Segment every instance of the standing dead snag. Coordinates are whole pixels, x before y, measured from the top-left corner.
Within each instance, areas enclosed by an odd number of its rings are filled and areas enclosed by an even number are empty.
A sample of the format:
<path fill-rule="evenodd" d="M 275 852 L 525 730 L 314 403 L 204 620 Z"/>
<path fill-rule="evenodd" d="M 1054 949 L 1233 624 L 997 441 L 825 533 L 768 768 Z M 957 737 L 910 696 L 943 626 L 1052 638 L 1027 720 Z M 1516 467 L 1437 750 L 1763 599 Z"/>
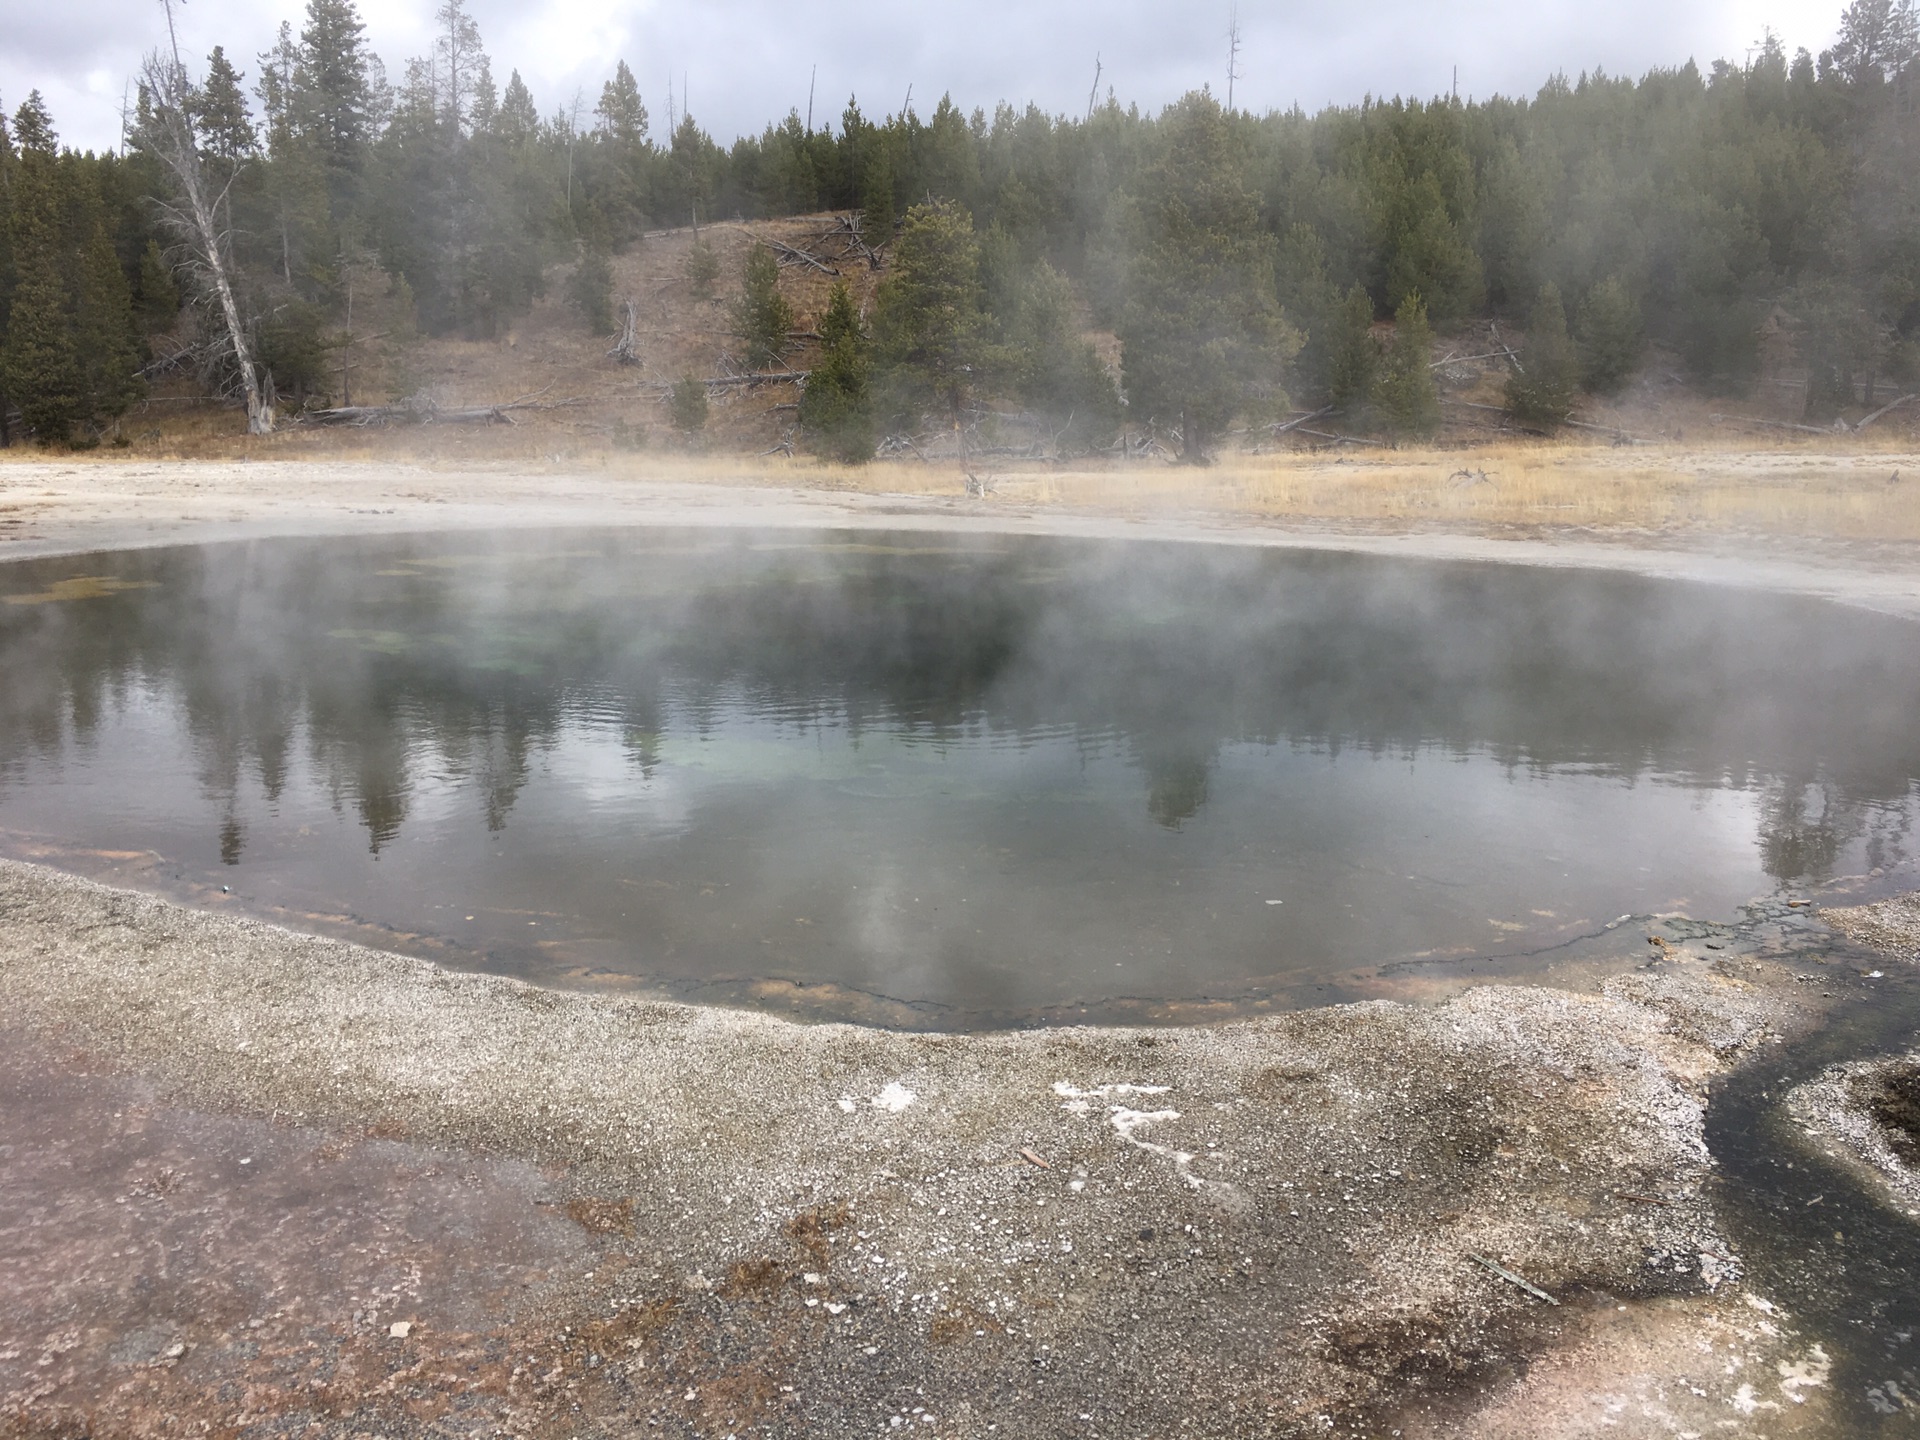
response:
<path fill-rule="evenodd" d="M 230 233 L 219 220 L 231 176 L 216 194 L 202 160 L 193 118 L 195 90 L 174 46 L 171 60 L 154 51 L 143 62 L 141 82 L 151 106 L 140 138 L 172 177 L 176 194 L 174 200 L 156 199 L 165 227 L 173 233 L 188 258 L 187 270 L 201 299 L 217 302 L 245 393 L 249 434 L 270 434 L 275 426 L 272 408 L 264 396 L 233 287 Z"/>
<path fill-rule="evenodd" d="M 622 304 L 622 328 L 613 345 L 606 354 L 624 364 L 642 364 L 638 350 L 637 331 L 637 305 L 633 298 L 629 297 Z"/>

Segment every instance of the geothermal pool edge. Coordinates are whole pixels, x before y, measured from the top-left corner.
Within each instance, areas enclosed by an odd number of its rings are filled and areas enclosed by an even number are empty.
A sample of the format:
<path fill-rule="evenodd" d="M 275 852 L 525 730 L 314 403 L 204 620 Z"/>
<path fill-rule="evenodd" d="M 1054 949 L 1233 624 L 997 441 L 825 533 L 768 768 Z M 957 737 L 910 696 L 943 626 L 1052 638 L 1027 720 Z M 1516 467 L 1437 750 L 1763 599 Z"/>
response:
<path fill-rule="evenodd" d="M 0 975 L 8 994 L 6 1065 L 9 1161 L 0 1261 L 17 1304 L 0 1327 L 0 1433 L 86 1423 L 96 1435 L 164 1433 L 203 1421 L 245 1432 L 302 1417 L 315 1434 L 416 1433 L 481 1419 L 504 1433 L 616 1433 L 939 1433 L 1566 1435 L 1590 1433 L 1616 1401 L 1648 1422 L 1735 1434 L 1845 1434 L 1820 1337 L 1747 1285 L 1715 1210 L 1702 1119 L 1707 1087 L 1745 1059 L 1820 1023 L 1823 1002 L 1779 960 L 1692 955 L 1594 994 L 1489 985 L 1427 1009 L 1379 1002 L 1184 1030 L 1060 1029 L 977 1036 L 910 1035 L 697 1007 L 556 993 L 184 907 L 28 865 L 0 861 Z M 928 528 L 1268 543 L 1622 569 L 1814 594 L 1895 614 L 1920 615 L 1920 583 L 1906 570 L 1593 543 L 1299 534 L 1221 522 L 962 515 L 954 505 L 662 486 L 533 510 L 528 522 Z M 6 558 L 277 535 L 495 526 L 510 507 L 401 500 L 375 516 L 309 498 L 236 516 L 259 492 L 181 521 L 46 509 Z M 523 1277 L 465 1308 L 454 1192 L 492 1208 L 500 1260 Z M 277 1197 L 323 1195 L 344 1229 L 307 1235 Z M 400 1174 L 444 1200 L 396 1222 L 379 1204 Z M 305 1295 L 275 1288 L 261 1249 L 309 1258 Z"/>
<path fill-rule="evenodd" d="M 1710 957 L 1599 995 L 1491 985 L 1427 1009 L 1379 1002 L 1185 1030 L 1068 1029 L 967 1036 L 904 1034 L 663 1003 L 566 995 L 200 911 L 15 862 L 0 862 L 0 965 L 16 1052 L 103 1086 L 139 1080 L 143 1116 L 200 1116 L 201 1137 L 163 1186 L 136 1163 L 113 1198 L 68 1175 L 64 1195 L 38 1197 L 37 1244 L 88 1218 L 194 1204 L 223 1234 L 297 1223 L 248 1199 L 280 1173 L 302 1194 L 344 1158 L 383 1172 L 525 1166 L 524 1216 L 571 1215 L 575 1239 L 513 1303 L 456 1326 L 417 1293 L 368 1308 L 363 1296 L 261 1294 L 242 1267 L 188 1245 L 157 1263 L 187 1271 L 200 1295 L 194 1312 L 168 1318 L 177 1364 L 128 1370 L 111 1364 L 113 1325 L 72 1338 L 55 1371 L 100 1419 L 169 1408 L 217 1419 L 219 1382 L 246 1380 L 263 1415 L 283 1411 L 248 1327 L 282 1326 L 297 1299 L 309 1352 L 381 1371 L 381 1386 L 341 1412 L 359 1426 L 382 1415 L 380 1396 L 428 1393 L 453 1410 L 485 1390 L 526 1427 L 554 1398 L 524 1376 L 527 1349 L 606 1415 L 652 1416 L 682 1434 L 857 1427 L 908 1391 L 952 1433 L 984 1434 L 1016 1396 L 1029 1433 L 1066 1433 L 1095 1413 L 1110 1433 L 1307 1433 L 1319 1416 L 1442 1420 L 1539 1350 L 1666 1326 L 1677 1363 L 1702 1325 L 1736 1337 L 1743 1356 L 1697 1405 L 1718 1415 L 1816 1360 L 1788 1316 L 1745 1301 L 1740 1258 L 1716 1223 L 1702 1122 L 1705 1085 L 1731 1062 L 1813 1022 L 1785 965 L 1756 959 L 1715 967 Z M 99 1269 L 151 1267 L 152 1256 L 24 1282 L 0 1352 L 26 1358 L 47 1338 L 25 1333 L 102 1285 L 142 1334 L 157 1322 Z M 0 1392 L 27 1418 L 58 1414 L 46 1368 L 0 1360 Z M 777 1354 L 789 1389 L 717 1391 L 735 1351 Z M 422 1216 L 388 1259 L 432 1271 L 445 1238 Z M 473 1389 L 440 1350 L 492 1354 L 499 1390 Z M 221 1139 L 221 1125 L 262 1126 L 277 1138 Z"/>

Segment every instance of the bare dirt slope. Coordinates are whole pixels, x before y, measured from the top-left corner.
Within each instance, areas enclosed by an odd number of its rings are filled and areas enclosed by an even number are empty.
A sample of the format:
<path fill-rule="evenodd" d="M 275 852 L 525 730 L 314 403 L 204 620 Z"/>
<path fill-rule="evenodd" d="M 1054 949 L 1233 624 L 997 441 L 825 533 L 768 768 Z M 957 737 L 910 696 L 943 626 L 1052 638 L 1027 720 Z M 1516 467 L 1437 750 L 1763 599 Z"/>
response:
<path fill-rule="evenodd" d="M 779 282 L 797 317 L 787 368 L 807 371 L 819 351 L 815 334 L 833 284 L 845 280 L 863 311 L 870 314 L 885 264 L 851 245 L 843 215 L 827 214 L 703 225 L 697 239 L 712 249 L 720 268 L 710 294 L 695 289 L 687 268 L 696 233 L 687 228 L 653 232 L 613 260 L 615 304 L 635 303 L 635 364 L 608 355 L 615 336 L 591 331 L 567 298 L 568 268 L 549 272 L 545 294 L 497 334 L 486 339 L 426 338 L 408 346 L 386 378 L 389 393 L 352 395 L 361 404 L 417 397 L 447 408 L 497 405 L 520 398 L 559 408 L 516 410 L 513 426 L 324 430 L 292 423 L 270 440 L 248 439 L 240 414 L 195 403 L 189 391 L 166 387 L 126 419 L 121 432 L 134 456 L 196 458 L 395 455 L 530 460 L 558 454 L 572 459 L 694 447 L 750 457 L 796 441 L 797 384 L 723 385 L 710 391 L 710 426 L 693 442 L 675 434 L 668 420 L 665 387 L 686 375 L 720 380 L 740 370 L 729 318 L 750 249 L 770 242 L 815 256 L 815 265 L 784 255 Z M 1893 406 L 1857 435 L 1804 427 L 1804 372 L 1786 361 L 1776 335 L 1750 392 L 1733 397 L 1700 395 L 1683 382 L 1676 359 L 1655 349 L 1624 394 L 1582 400 L 1577 426 L 1564 432 L 1557 447 L 1579 453 L 1615 446 L 1904 454 L 1920 451 L 1920 400 Z M 1441 431 L 1425 449 L 1452 453 L 1504 446 L 1543 446 L 1502 415 L 1508 347 L 1520 338 L 1480 320 L 1435 340 L 1432 364 L 1443 403 Z M 1324 417 L 1276 434 L 1289 412 L 1249 417 L 1219 448 L 1227 461 L 1276 454 L 1366 459 L 1392 450 L 1337 417 Z M 1024 423 L 1013 405 L 988 403 L 975 442 L 1098 469 L 1116 461 L 1114 453 L 1062 456 L 1048 442 L 1056 423 Z M 1121 376 L 1119 339 L 1083 308 L 1082 331 L 1117 380 Z M 1884 382 L 1848 416 L 1856 421 L 1901 397 Z M 1134 417 L 1127 427 L 1137 441 L 1155 434 L 1150 417 Z M 1474 475 L 1479 466 L 1457 460 L 1448 468 Z M 1171 459 L 1164 446 L 1149 453 L 1156 465 Z"/>

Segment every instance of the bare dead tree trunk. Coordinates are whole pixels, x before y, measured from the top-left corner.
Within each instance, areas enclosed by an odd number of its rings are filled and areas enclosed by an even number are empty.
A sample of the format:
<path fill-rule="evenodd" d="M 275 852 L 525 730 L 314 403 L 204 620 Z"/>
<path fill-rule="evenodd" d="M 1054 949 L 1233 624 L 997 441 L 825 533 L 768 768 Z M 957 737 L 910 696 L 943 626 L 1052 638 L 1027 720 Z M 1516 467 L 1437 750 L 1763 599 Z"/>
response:
<path fill-rule="evenodd" d="M 191 117 L 192 85 L 176 54 L 171 61 L 154 51 L 143 63 L 142 78 L 151 98 L 151 118 L 144 140 L 174 179 L 177 199 L 158 202 L 167 227 L 174 232 L 190 258 L 188 271 L 199 291 L 218 305 L 244 388 L 250 434 L 270 434 L 274 424 L 272 409 L 263 396 L 233 286 L 230 234 L 218 220 L 232 176 L 216 195 L 203 164 Z"/>
<path fill-rule="evenodd" d="M 628 297 L 623 304 L 622 310 L 623 320 L 621 333 L 607 354 L 625 364 L 642 364 L 638 351 L 637 328 L 637 306 L 634 298 Z"/>

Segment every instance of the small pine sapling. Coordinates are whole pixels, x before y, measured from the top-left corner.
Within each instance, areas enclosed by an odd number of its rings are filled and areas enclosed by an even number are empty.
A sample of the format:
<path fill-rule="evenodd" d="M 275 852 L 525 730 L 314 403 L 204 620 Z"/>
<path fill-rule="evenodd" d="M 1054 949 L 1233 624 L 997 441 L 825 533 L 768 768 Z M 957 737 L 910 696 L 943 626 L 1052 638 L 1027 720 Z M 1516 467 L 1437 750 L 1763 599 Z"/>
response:
<path fill-rule="evenodd" d="M 669 409 L 671 422 L 682 434 L 690 437 L 704 430 L 709 420 L 709 405 L 706 387 L 703 381 L 690 373 L 685 375 L 673 386 Z"/>

